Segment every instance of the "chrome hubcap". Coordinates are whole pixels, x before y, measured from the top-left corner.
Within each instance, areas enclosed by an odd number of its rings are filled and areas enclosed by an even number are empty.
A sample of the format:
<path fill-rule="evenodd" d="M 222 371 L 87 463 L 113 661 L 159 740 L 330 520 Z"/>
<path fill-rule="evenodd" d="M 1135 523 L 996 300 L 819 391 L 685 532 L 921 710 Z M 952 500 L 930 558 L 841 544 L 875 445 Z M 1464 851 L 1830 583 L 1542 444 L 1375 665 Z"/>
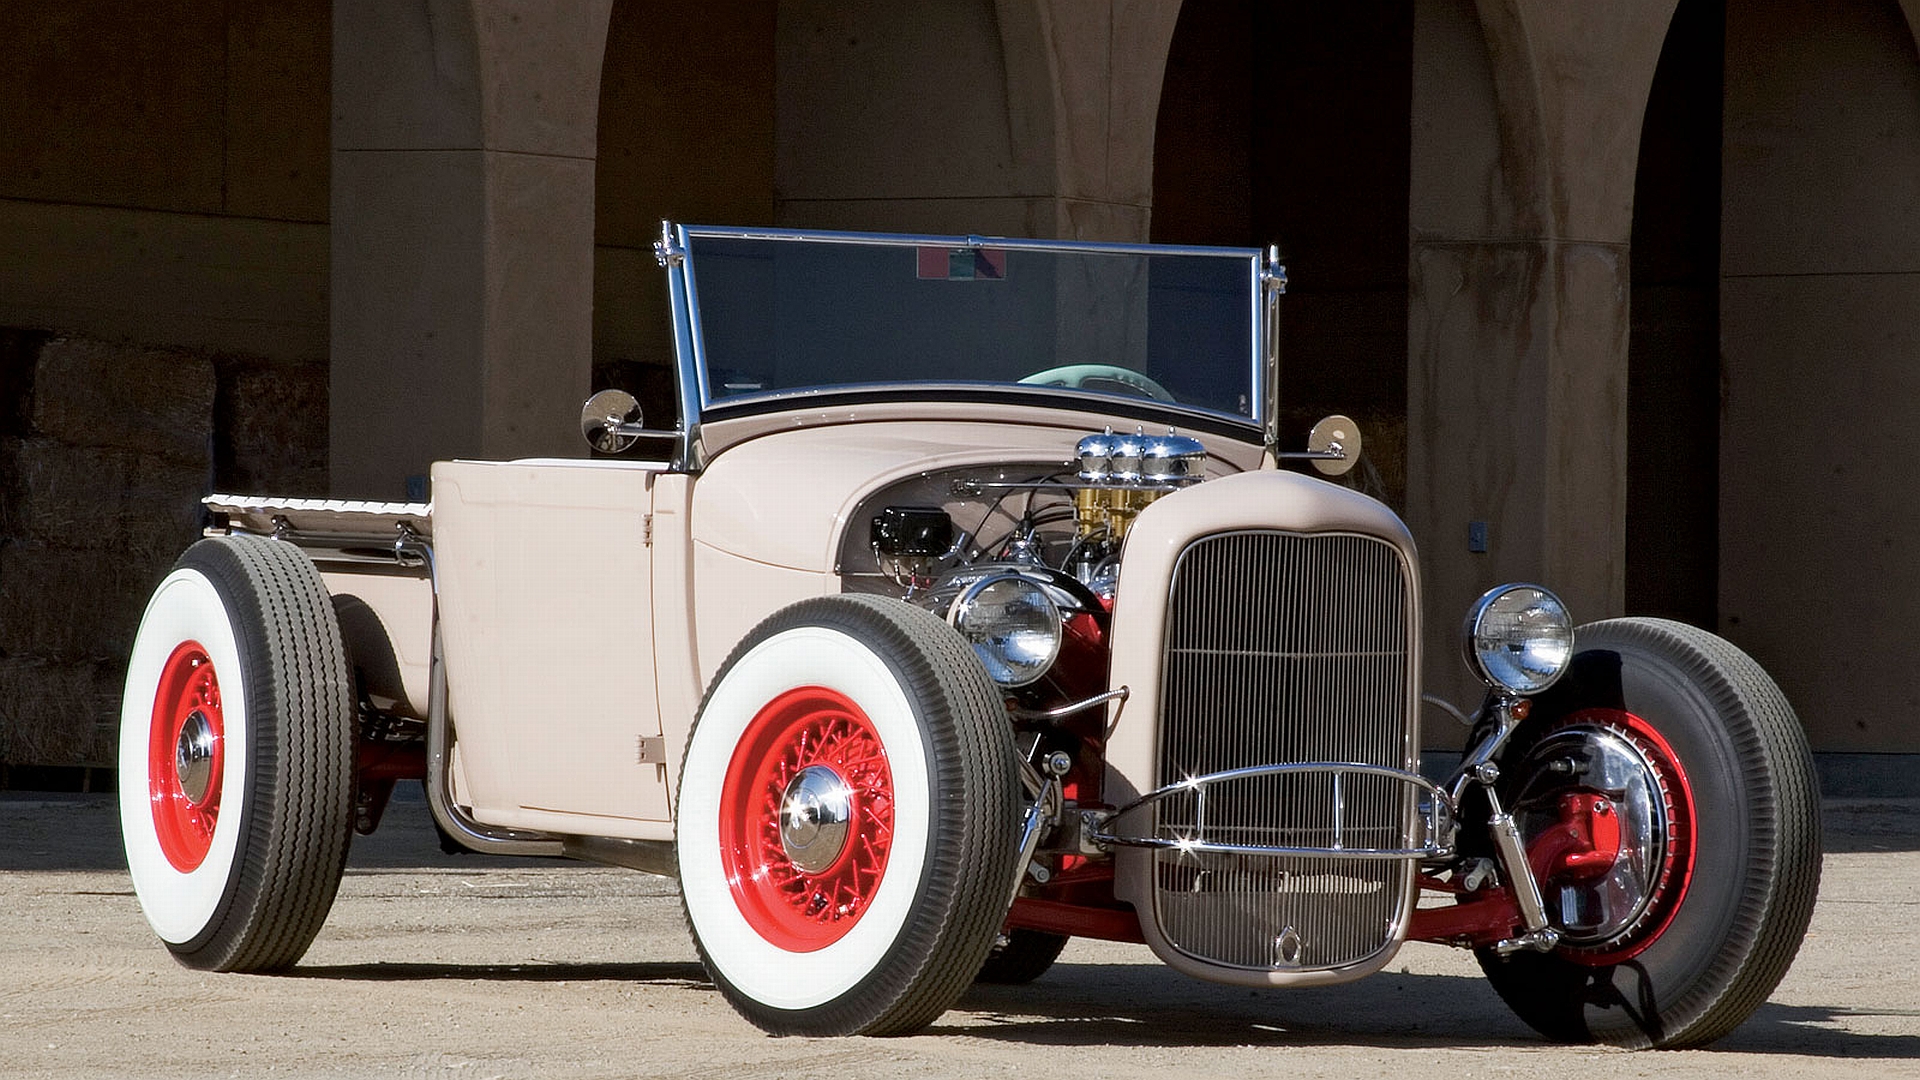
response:
<path fill-rule="evenodd" d="M 185 719 L 175 749 L 175 765 L 182 792 L 189 803 L 196 807 L 203 805 L 211 794 L 214 782 L 213 761 L 216 739 L 211 722 L 204 712 L 196 709 Z"/>
<path fill-rule="evenodd" d="M 1527 776 L 1512 813 L 1529 843 L 1564 821 L 1571 806 L 1587 805 L 1589 813 L 1617 819 L 1619 848 L 1610 865 L 1593 865 L 1539 881 L 1552 919 L 1568 944 L 1591 945 L 1607 942 L 1634 928 L 1645 915 L 1661 880 L 1671 820 L 1665 791 L 1655 770 L 1635 742 L 1604 728 L 1574 727 L 1548 736 L 1530 751 L 1524 767 Z"/>
<path fill-rule="evenodd" d="M 780 834 L 783 850 L 794 866 L 803 872 L 813 874 L 824 872 L 836 863 L 846 848 L 853 814 L 851 790 L 838 773 L 825 765 L 814 765 L 801 770 L 788 785 L 782 799 L 780 815 Z"/>

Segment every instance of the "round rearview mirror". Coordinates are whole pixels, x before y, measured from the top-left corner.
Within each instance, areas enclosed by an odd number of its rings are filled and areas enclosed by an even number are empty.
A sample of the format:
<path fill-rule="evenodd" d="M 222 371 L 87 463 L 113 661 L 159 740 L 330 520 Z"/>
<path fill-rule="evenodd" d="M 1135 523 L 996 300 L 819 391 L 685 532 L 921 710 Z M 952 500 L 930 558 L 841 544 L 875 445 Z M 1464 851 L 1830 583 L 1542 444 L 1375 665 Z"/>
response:
<path fill-rule="evenodd" d="M 582 434 L 592 448 L 603 453 L 614 454 L 622 453 L 637 442 L 637 436 L 628 432 L 642 427 L 642 412 L 634 396 L 624 390 L 608 389 L 593 394 L 584 405 L 581 420 Z"/>
<path fill-rule="evenodd" d="M 1313 457 L 1312 464 L 1320 473 L 1330 476 L 1343 475 L 1357 464 L 1362 450 L 1362 438 L 1356 423 L 1347 416 L 1335 414 L 1322 419 L 1309 432 L 1308 449 L 1311 454 L 1335 454 L 1339 456 Z"/>

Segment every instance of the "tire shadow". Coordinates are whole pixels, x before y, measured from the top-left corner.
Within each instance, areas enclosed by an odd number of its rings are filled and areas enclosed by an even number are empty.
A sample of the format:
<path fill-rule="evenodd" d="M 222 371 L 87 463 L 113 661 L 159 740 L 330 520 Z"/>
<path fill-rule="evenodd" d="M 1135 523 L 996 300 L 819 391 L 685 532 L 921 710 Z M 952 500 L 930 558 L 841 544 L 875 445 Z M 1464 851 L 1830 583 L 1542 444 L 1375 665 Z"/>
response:
<path fill-rule="evenodd" d="M 377 982 L 462 981 L 516 983 L 608 982 L 633 983 L 699 989 L 714 988 L 703 967 L 695 962 L 613 962 L 530 964 L 486 964 L 391 962 L 338 965 L 299 965 L 267 977 L 322 980 Z"/>

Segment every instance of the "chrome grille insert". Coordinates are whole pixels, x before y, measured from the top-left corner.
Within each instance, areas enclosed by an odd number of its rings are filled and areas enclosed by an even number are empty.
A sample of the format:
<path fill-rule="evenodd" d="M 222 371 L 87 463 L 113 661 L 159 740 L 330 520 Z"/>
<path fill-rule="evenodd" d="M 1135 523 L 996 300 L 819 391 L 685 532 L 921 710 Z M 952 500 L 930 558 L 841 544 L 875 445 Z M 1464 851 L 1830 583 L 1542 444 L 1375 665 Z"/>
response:
<path fill-rule="evenodd" d="M 1356 535 L 1248 531 L 1204 537 L 1186 548 L 1176 567 L 1168 614 L 1157 787 L 1170 787 L 1205 776 L 1204 795 L 1172 791 L 1153 800 L 1153 837 L 1203 836 L 1217 844 L 1316 851 L 1320 854 L 1255 855 L 1216 852 L 1177 843 L 1154 852 L 1155 919 L 1168 943 L 1206 963 L 1267 970 L 1327 970 L 1361 963 L 1392 943 L 1406 917 L 1413 852 L 1425 839 L 1416 821 L 1421 786 L 1396 773 L 1410 766 L 1412 619 L 1409 574 L 1396 547 L 1380 539 Z M 1262 769 L 1291 763 L 1339 763 L 1360 768 Z"/>

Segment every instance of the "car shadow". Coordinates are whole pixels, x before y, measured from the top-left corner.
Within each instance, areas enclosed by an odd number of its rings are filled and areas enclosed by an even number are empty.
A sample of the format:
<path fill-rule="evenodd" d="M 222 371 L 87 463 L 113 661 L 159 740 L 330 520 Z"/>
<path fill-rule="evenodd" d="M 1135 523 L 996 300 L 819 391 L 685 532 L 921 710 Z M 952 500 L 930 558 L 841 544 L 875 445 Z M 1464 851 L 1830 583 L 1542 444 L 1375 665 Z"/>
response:
<path fill-rule="evenodd" d="M 1920 1060 L 1920 1033 L 1878 1035 L 1864 1034 L 1834 1026 L 1862 1020 L 1897 1020 L 1909 1032 L 1920 1032 L 1920 1009 L 1906 1008 L 1867 1009 L 1768 1003 L 1762 1006 L 1746 1024 L 1707 1049 L 1711 1051 L 1801 1055 L 1810 1057 Z"/>
<path fill-rule="evenodd" d="M 1019 986 L 973 985 L 953 1012 L 923 1032 L 1048 1047 L 1117 1046 L 1148 1048 L 1199 1048 L 1262 1045 L 1370 1046 L 1410 1049 L 1541 1046 L 1547 1043 L 1513 1016 L 1483 980 L 1467 976 L 1384 973 L 1341 986 L 1292 990 L 1252 990 L 1188 980 L 1158 964 L 1061 964 L 1033 984 Z M 1867 1034 L 1846 1027 L 1880 1017 L 1904 1021 L 1920 1016 L 1916 1009 L 1873 1010 L 1769 1003 L 1732 1034 L 1697 1052 L 1768 1054 L 1837 1059 L 1896 1060 L 1920 1058 L 1920 1034 Z M 632 983 L 680 989 L 716 991 L 701 964 L 690 962 L 629 962 L 485 964 L 379 963 L 297 966 L 276 977 L 354 982 L 475 981 L 509 983 Z"/>
<path fill-rule="evenodd" d="M 1021 986 L 974 985 L 957 1006 L 987 1018 L 987 1025 L 945 1025 L 934 1029 L 1033 1044 L 1068 1046 L 1100 1044 L 1167 1047 L 1362 1043 L 1430 1047 L 1531 1042 L 1529 1029 L 1512 1017 L 1484 981 L 1459 977 L 1384 973 L 1341 986 L 1286 990 L 1253 989 L 1193 981 L 1159 964 L 1059 964 L 1032 984 Z"/>
<path fill-rule="evenodd" d="M 1484 980 L 1467 976 L 1383 973 L 1337 987 L 1285 990 L 1253 990 L 1194 982 L 1157 965 L 1059 965 L 1033 984 L 1015 987 L 975 985 L 957 1006 L 987 1019 L 985 1024 L 938 1024 L 931 1031 L 1047 1046 L 1124 1045 L 1155 1048 L 1260 1045 L 1366 1045 L 1407 1048 L 1434 1048 L 1545 1045 L 1545 1040 L 1515 1017 Z M 1883 1060 L 1920 1058 L 1920 1034 L 1865 1034 L 1848 1028 L 1875 1017 L 1920 1017 L 1920 1010 L 1893 1009 L 1881 1011 L 1767 1003 L 1737 1030 L 1702 1050 L 1711 1053 L 1747 1053 Z"/>

